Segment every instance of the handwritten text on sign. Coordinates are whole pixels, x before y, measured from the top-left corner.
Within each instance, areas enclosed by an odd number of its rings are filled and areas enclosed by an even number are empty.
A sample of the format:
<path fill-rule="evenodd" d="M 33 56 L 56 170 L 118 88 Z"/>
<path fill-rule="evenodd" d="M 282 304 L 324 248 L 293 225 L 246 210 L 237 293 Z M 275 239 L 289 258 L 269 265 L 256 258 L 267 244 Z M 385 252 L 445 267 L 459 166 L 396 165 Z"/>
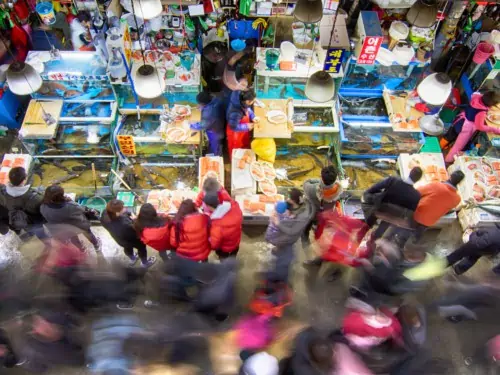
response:
<path fill-rule="evenodd" d="M 118 143 L 120 151 L 126 156 L 135 156 L 136 154 L 135 142 L 134 141 L 133 136 L 127 135 L 118 135 L 117 138 Z"/>
<path fill-rule="evenodd" d="M 360 53 L 357 59 L 357 64 L 372 65 L 374 64 L 378 52 L 383 40 L 383 36 L 374 36 L 372 37 L 365 37 L 363 45 Z"/>

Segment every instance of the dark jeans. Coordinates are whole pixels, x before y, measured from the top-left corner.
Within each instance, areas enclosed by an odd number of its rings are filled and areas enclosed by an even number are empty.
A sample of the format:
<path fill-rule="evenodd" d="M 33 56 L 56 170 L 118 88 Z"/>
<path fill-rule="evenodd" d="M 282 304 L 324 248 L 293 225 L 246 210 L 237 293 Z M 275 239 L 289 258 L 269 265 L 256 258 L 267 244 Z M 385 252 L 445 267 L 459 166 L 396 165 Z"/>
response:
<path fill-rule="evenodd" d="M 226 252 L 221 250 L 215 250 L 215 252 L 221 261 L 222 260 L 232 257 L 236 257 L 239 251 L 239 247 L 234 250 L 230 252 Z"/>
<path fill-rule="evenodd" d="M 310 238 L 310 233 L 313 227 L 317 222 L 317 220 L 316 219 L 312 219 L 307 225 L 305 228 L 303 233 L 301 237 L 302 247 L 304 248 L 308 247 L 311 243 Z"/>
<path fill-rule="evenodd" d="M 125 255 L 131 259 L 134 257 L 134 249 L 137 249 L 138 255 L 142 263 L 147 263 L 148 258 L 147 253 L 147 249 L 145 244 L 139 241 L 133 244 L 128 244 L 125 246 L 123 246 Z"/>
<path fill-rule="evenodd" d="M 276 248 L 273 252 L 276 258 L 275 262 L 274 269 L 269 272 L 267 277 L 269 281 L 274 282 L 288 282 L 288 278 L 289 270 L 290 266 L 294 259 L 294 245 L 285 245 Z"/>
<path fill-rule="evenodd" d="M 455 269 L 456 273 L 461 274 L 467 272 L 482 256 L 487 255 L 494 255 L 500 250 L 494 246 L 490 246 L 483 248 L 480 246 L 472 239 L 447 256 L 448 266 L 456 265 Z M 500 274 L 500 265 L 493 268 L 493 272 Z"/>
<path fill-rule="evenodd" d="M 168 254 L 167 251 L 159 251 L 158 253 L 159 257 L 164 261 L 162 262 L 166 262 L 170 259 Z"/>
<path fill-rule="evenodd" d="M 224 137 L 224 133 L 221 134 L 210 130 L 206 131 L 209 143 L 209 151 L 216 156 L 222 156 L 223 151 Z"/>

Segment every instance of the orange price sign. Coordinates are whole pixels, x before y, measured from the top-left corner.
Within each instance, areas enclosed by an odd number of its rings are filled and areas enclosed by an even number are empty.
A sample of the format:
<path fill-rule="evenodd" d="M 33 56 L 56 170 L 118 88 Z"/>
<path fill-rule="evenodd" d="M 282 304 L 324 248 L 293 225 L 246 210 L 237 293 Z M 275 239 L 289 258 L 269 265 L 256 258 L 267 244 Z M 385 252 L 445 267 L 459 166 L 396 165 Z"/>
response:
<path fill-rule="evenodd" d="M 136 156 L 136 152 L 135 143 L 133 137 L 134 136 L 126 135 L 118 135 L 117 138 L 118 144 L 121 152 L 126 156 Z"/>

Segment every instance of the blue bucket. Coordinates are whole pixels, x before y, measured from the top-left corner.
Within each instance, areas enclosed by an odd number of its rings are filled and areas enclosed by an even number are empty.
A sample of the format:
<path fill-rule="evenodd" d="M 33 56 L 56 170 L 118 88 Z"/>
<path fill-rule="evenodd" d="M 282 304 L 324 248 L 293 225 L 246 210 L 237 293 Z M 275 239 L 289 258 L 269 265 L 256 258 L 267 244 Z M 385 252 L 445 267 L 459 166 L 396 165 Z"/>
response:
<path fill-rule="evenodd" d="M 54 10 L 53 5 L 51 2 L 41 2 L 36 5 L 36 10 L 40 17 L 42 21 L 45 25 L 51 25 L 55 23 L 56 19 Z"/>

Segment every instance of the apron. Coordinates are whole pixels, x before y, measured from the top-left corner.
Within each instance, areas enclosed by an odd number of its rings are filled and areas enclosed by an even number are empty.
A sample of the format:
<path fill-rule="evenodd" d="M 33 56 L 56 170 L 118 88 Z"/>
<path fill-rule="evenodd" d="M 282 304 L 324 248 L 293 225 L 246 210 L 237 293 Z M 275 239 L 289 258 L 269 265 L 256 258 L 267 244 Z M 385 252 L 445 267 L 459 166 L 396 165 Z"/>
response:
<path fill-rule="evenodd" d="M 230 159 L 232 158 L 233 149 L 250 149 L 250 131 L 233 131 L 228 123 L 226 129 L 226 133 L 228 146 L 228 150 Z M 240 124 L 246 124 L 250 123 L 250 118 L 248 113 L 241 119 Z"/>
<path fill-rule="evenodd" d="M 459 121 L 464 120 L 462 128 L 455 141 L 453 145 L 447 155 L 445 159 L 445 163 L 453 163 L 455 155 L 459 155 L 457 154 L 464 149 L 473 136 L 476 130 L 474 120 L 471 121 L 467 119 L 464 112 L 461 112 L 457 118 L 454 123 Z"/>

